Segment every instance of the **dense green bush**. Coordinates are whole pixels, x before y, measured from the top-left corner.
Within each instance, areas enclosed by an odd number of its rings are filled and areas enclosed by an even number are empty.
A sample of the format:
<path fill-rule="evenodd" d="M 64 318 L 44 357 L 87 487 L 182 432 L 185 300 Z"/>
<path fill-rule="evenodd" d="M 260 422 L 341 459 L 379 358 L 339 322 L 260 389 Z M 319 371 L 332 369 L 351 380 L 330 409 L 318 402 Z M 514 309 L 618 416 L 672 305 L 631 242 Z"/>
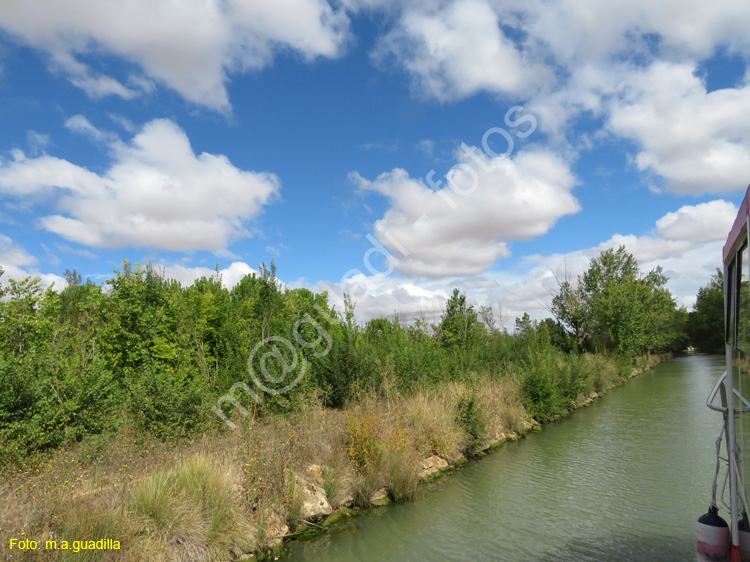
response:
<path fill-rule="evenodd" d="M 531 352 L 526 360 L 521 366 L 521 386 L 523 394 L 523 404 L 527 411 L 532 417 L 541 421 L 545 421 L 563 413 L 567 406 L 564 393 L 564 372 L 557 368 L 550 350 Z"/>
<path fill-rule="evenodd" d="M 555 321 L 534 322 L 527 315 L 518 320 L 513 334 L 495 326 L 486 306 L 480 316 L 457 289 L 449 299 L 442 319 L 433 326 L 419 320 L 375 319 L 361 326 L 354 321 L 354 304 L 347 297 L 344 311 L 338 314 L 329 307 L 327 295 L 303 289 L 283 289 L 276 279 L 275 265 L 261 266 L 259 275 L 248 275 L 229 291 L 218 276 L 203 278 L 186 287 L 165 278 L 150 266 L 125 264 L 105 286 L 82 282 L 75 272 L 68 274 L 69 286 L 60 292 L 42 290 L 38 280 L 8 281 L 0 292 L 0 378 L 0 464 L 116 429 L 124 423 L 163 438 L 189 437 L 212 426 L 223 427 L 211 408 L 239 381 L 258 391 L 258 401 L 243 391 L 234 396 L 253 415 L 287 415 L 312 396 L 331 407 L 341 407 L 373 392 L 387 398 L 436 387 L 449 380 L 465 383 L 470 389 L 478 374 L 516 379 L 526 411 L 539 420 L 551 419 L 569 409 L 573 401 L 592 390 L 601 390 L 632 365 L 632 357 L 623 356 L 619 367 L 572 352 L 575 343 Z M 479 402 L 473 393 L 461 397 L 456 415 L 473 442 L 481 438 Z M 231 417 L 239 414 L 226 402 L 223 411 Z M 268 391 L 290 386 L 283 394 Z"/>

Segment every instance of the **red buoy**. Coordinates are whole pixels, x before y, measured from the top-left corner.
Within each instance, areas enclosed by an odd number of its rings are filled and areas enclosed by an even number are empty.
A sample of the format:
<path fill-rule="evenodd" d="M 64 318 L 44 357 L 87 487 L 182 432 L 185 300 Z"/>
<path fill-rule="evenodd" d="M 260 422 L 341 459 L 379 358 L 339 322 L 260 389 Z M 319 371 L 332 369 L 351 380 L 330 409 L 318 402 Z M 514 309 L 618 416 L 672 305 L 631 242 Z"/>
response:
<path fill-rule="evenodd" d="M 713 504 L 706 513 L 699 518 L 696 528 L 698 562 L 721 561 L 728 561 L 730 552 L 730 534 L 727 522 L 718 515 L 718 508 Z"/>

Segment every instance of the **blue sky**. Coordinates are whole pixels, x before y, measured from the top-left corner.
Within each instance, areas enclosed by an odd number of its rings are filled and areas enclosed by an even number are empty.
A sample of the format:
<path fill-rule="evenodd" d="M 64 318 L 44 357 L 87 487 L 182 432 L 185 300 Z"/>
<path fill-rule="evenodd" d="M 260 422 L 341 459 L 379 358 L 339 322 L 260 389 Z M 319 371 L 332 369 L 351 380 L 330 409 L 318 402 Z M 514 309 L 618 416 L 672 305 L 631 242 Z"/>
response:
<path fill-rule="evenodd" d="M 498 306 L 508 327 L 523 311 L 542 318 L 556 279 L 583 271 L 591 258 L 610 245 L 625 244 L 646 270 L 662 264 L 678 301 L 688 306 L 720 261 L 721 247 L 750 179 L 749 5 L 732 1 L 675 3 L 643 0 L 597 3 L 583 0 L 525 1 L 272 0 L 209 2 L 54 0 L 9 0 L 0 8 L 0 263 L 10 278 L 36 274 L 62 288 L 62 271 L 73 268 L 101 283 L 126 259 L 158 265 L 185 284 L 219 266 L 228 286 L 274 257 L 283 283 L 327 292 L 339 309 L 344 292 L 354 295 L 360 320 L 401 311 L 402 318 L 436 318 L 453 286 L 465 290 L 474 304 Z"/>

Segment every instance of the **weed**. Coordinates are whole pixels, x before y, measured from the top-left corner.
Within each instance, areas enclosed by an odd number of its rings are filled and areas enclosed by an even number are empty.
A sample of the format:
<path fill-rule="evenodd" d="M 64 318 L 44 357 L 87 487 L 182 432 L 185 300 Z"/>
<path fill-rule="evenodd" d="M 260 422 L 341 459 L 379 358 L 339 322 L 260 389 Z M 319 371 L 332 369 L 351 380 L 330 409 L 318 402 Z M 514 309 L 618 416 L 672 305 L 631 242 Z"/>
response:
<path fill-rule="evenodd" d="M 475 453 L 481 446 L 484 440 L 485 423 L 481 406 L 474 390 L 473 390 L 459 397 L 456 408 L 456 412 L 458 422 L 467 434 L 469 438 L 466 444 L 466 453 L 470 455 Z"/>

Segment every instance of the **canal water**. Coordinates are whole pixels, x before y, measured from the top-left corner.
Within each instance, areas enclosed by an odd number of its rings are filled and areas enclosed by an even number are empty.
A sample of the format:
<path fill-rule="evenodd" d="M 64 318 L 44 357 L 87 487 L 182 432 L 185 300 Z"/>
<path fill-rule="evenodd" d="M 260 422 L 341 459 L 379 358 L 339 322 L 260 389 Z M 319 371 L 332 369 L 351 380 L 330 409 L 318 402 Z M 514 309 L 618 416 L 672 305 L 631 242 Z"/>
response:
<path fill-rule="evenodd" d="M 372 510 L 350 521 L 336 533 L 310 543 L 293 543 L 290 561 L 377 561 L 381 560 L 446 561 L 466 560 L 527 561 L 678 561 L 695 559 L 694 522 L 708 508 L 715 465 L 715 441 L 721 430 L 721 415 L 706 408 L 705 401 L 716 379 L 724 370 L 723 357 L 695 355 L 674 359 L 612 391 L 585 409 L 505 447 L 455 474 L 424 488 L 416 501 Z"/>

